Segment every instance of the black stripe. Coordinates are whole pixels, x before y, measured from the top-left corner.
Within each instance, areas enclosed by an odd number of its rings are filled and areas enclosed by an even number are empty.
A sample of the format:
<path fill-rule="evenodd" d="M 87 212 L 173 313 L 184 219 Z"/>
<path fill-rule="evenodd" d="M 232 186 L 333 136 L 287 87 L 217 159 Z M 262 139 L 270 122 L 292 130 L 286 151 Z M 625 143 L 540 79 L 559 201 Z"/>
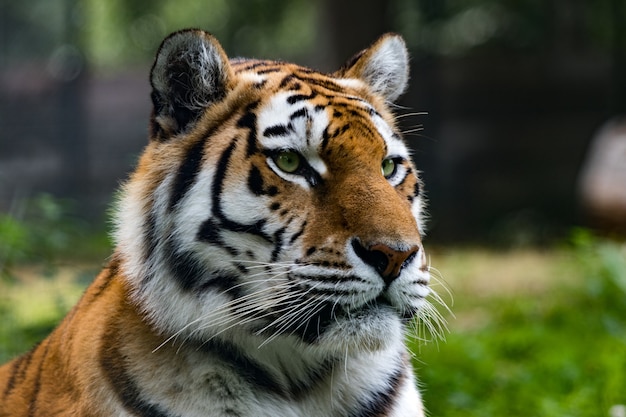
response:
<path fill-rule="evenodd" d="M 24 380 L 27 370 L 29 367 L 34 353 L 38 348 L 39 344 L 36 344 L 31 350 L 20 357 L 16 358 L 12 366 L 11 374 L 6 387 L 3 393 L 3 398 L 7 398 L 15 387 L 17 385 Z"/>
<path fill-rule="evenodd" d="M 174 237 L 170 237 L 166 243 L 165 254 L 168 267 L 184 291 L 197 290 L 198 286 L 202 285 L 202 278 L 210 274 L 198 262 L 194 257 L 193 251 L 183 251 L 177 248 L 180 246 Z M 209 228 L 204 223 L 201 230 Z M 234 251 L 233 256 L 237 256 L 238 252 L 231 248 Z M 207 239 L 207 235 L 203 235 L 201 240 Z"/>
<path fill-rule="evenodd" d="M 169 210 L 171 211 L 174 207 L 184 196 L 195 180 L 200 170 L 205 144 L 209 135 L 197 141 L 187 152 L 180 166 L 177 174 L 172 186 L 169 204 Z"/>
<path fill-rule="evenodd" d="M 291 96 L 287 98 L 287 102 L 290 104 L 295 104 L 296 102 L 313 99 L 317 96 L 317 94 L 314 90 L 311 94 L 307 95 L 301 94 L 296 94 Z"/>
<path fill-rule="evenodd" d="M 381 114 L 377 112 L 374 108 L 370 108 L 369 107 L 368 112 L 370 115 L 371 116 L 376 116 L 380 118 L 382 118 Z M 397 134 L 393 134 L 395 135 L 391 135 L 397 139 L 399 139 L 398 135 Z"/>
<path fill-rule="evenodd" d="M 267 80 L 264 80 L 256 82 L 253 84 L 253 88 L 260 90 L 264 88 L 267 83 Z"/>
<path fill-rule="evenodd" d="M 416 181 L 415 185 L 414 183 L 414 197 L 416 198 L 420 195 L 421 189 L 421 185 L 419 181 Z"/>
<path fill-rule="evenodd" d="M 261 75 L 270 73 L 281 72 L 283 68 L 279 67 L 271 67 L 269 68 L 268 68 L 257 71 L 257 74 Z"/>
<path fill-rule="evenodd" d="M 232 62 L 236 65 L 245 65 L 240 68 L 236 68 L 236 72 L 241 72 L 253 70 L 260 67 L 264 66 L 275 65 L 276 62 L 268 60 L 248 60 L 236 61 Z"/>
<path fill-rule="evenodd" d="M 197 287 L 196 291 L 200 294 L 210 289 L 212 289 L 220 291 L 231 296 L 234 301 L 240 299 L 244 294 L 242 287 L 237 285 L 241 283 L 240 276 L 216 272 L 210 275 L 212 277 Z M 247 270 L 243 269 L 246 273 Z"/>
<path fill-rule="evenodd" d="M 116 253 L 111 260 L 106 268 L 107 273 L 103 283 L 97 288 L 93 295 L 94 299 L 100 296 L 110 285 L 114 277 L 118 275 L 121 262 Z"/>
<path fill-rule="evenodd" d="M 250 169 L 248 177 L 248 187 L 252 193 L 258 196 L 266 194 L 264 185 L 264 181 L 260 171 L 254 164 Z"/>
<path fill-rule="evenodd" d="M 321 146 L 322 150 L 326 150 L 329 141 L 331 137 L 329 130 L 329 127 L 331 126 L 326 126 L 322 134 L 322 141 Z"/>
<path fill-rule="evenodd" d="M 220 246 L 224 245 L 223 239 L 219 233 L 219 226 L 213 218 L 209 218 L 202 224 L 196 236 L 198 240 L 215 245 Z"/>
<path fill-rule="evenodd" d="M 361 408 L 349 414 L 349 417 L 381 417 L 388 416 L 391 409 L 399 393 L 399 388 L 401 383 L 404 378 L 404 368 L 400 368 L 388 377 L 386 386 L 382 391 L 373 392 L 365 398 L 367 398 L 366 402 L 361 404 Z"/>
<path fill-rule="evenodd" d="M 239 256 L 240 252 L 237 249 L 225 244 L 219 232 L 220 228 L 219 224 L 212 218 L 210 218 L 204 221 L 199 230 L 197 236 L 198 240 L 218 246 L 227 251 L 230 255 L 234 257 Z"/>
<path fill-rule="evenodd" d="M 290 120 L 293 120 L 297 118 L 303 117 L 307 118 L 309 116 L 308 111 L 306 108 L 302 108 L 292 113 L 289 117 Z"/>
<path fill-rule="evenodd" d="M 272 252 L 270 262 L 276 262 L 277 260 L 283 245 L 282 237 L 285 233 L 286 227 L 282 227 L 275 232 L 273 238 L 274 238 L 275 246 Z"/>
<path fill-rule="evenodd" d="M 319 275 L 308 278 L 312 282 L 306 286 L 314 286 L 316 282 L 333 283 L 335 284 L 351 282 L 354 283 L 368 283 L 368 281 L 358 276 L 353 275 L 349 276 L 341 275 Z M 348 294 L 353 293 L 360 293 L 364 291 L 352 290 L 354 291 L 343 292 Z M 334 288 L 331 290 L 337 293 L 341 291 Z M 328 264 L 324 266 L 329 266 Z"/>
<path fill-rule="evenodd" d="M 315 344 L 331 325 L 336 322 L 338 314 L 341 314 L 340 308 L 333 302 L 320 302 L 316 297 L 305 301 L 304 297 L 299 293 L 283 302 L 278 303 L 272 310 L 276 312 L 273 317 L 279 319 L 287 311 L 291 309 L 301 309 L 296 319 L 290 321 L 288 327 L 281 327 L 280 320 L 275 321 L 279 324 L 266 329 L 267 334 L 286 334 L 298 336 L 303 342 L 309 344 Z"/>
<path fill-rule="evenodd" d="M 305 342 L 311 344 L 315 344 L 330 325 L 336 322 L 337 311 L 335 303 L 325 303 L 318 313 L 304 322 L 296 322 L 293 326 L 293 332 Z M 303 316 L 308 316 L 308 314 Z"/>
<path fill-rule="evenodd" d="M 260 237 L 269 242 L 273 243 L 271 236 L 264 232 L 263 228 L 265 224 L 265 220 L 261 220 L 253 224 L 248 225 L 235 222 L 227 218 L 222 208 L 220 199 L 223 192 L 226 173 L 228 166 L 236 145 L 236 141 L 233 141 L 223 152 L 218 162 L 216 171 L 213 179 L 212 190 L 212 209 L 214 217 L 218 220 L 221 228 L 236 232 L 250 233 Z"/>
<path fill-rule="evenodd" d="M 346 90 L 333 81 L 327 78 L 316 78 L 305 76 L 299 76 L 298 78 L 304 82 L 308 83 L 308 84 L 317 86 L 335 92 L 343 92 Z"/>
<path fill-rule="evenodd" d="M 244 115 L 239 119 L 237 123 L 237 127 L 242 128 L 246 128 L 249 130 L 247 151 L 246 153 L 248 157 L 258 152 L 256 127 L 257 117 L 254 111 L 257 107 L 259 103 L 258 101 L 251 103 L 246 107 Z"/>
<path fill-rule="evenodd" d="M 289 132 L 293 130 L 292 126 L 290 124 L 288 125 L 274 125 L 267 128 L 263 131 L 263 136 L 268 137 L 285 136 L 289 134 Z"/>
<path fill-rule="evenodd" d="M 323 133 L 322 142 L 322 149 L 326 149 L 330 140 L 331 139 L 335 138 L 349 130 L 351 126 L 351 123 L 347 123 L 340 127 L 339 127 L 333 131 L 329 131 L 329 126 L 326 127 Z"/>
<path fill-rule="evenodd" d="M 18 374 L 22 363 L 27 360 L 27 357 L 29 354 L 18 357 L 15 359 L 11 367 L 10 376 L 7 382 L 7 384 L 3 392 L 3 399 L 6 399 L 13 389 L 14 389 Z"/>
<path fill-rule="evenodd" d="M 361 116 L 364 118 L 369 120 L 371 117 L 368 110 L 355 103 L 363 103 L 364 101 L 358 98 L 354 97 L 338 96 L 340 97 L 331 97 L 339 99 L 346 101 L 337 101 L 333 102 L 333 107 L 339 107 L 345 109 L 345 111 L 351 112 L 356 115 Z"/>
<path fill-rule="evenodd" d="M 37 369 L 33 390 L 30 401 L 28 412 L 28 417 L 34 417 L 36 414 L 38 401 L 41 388 L 41 381 L 43 370 L 44 365 L 46 361 L 48 354 L 50 342 L 50 337 L 44 341 L 42 357 Z"/>
<path fill-rule="evenodd" d="M 289 241 L 289 244 L 293 244 L 304 232 L 307 225 L 307 221 L 304 221 L 299 231 L 294 234 Z"/>
<path fill-rule="evenodd" d="M 314 70 L 310 68 L 303 67 L 299 67 L 299 72 L 301 72 L 307 74 L 315 74 L 319 75 L 324 76 L 324 74 L 322 74 L 318 71 Z"/>
<path fill-rule="evenodd" d="M 279 85 L 280 90 L 281 89 L 284 88 L 292 81 L 296 79 L 296 76 L 293 74 L 288 74 L 288 75 L 284 77 Z M 299 85 L 297 82 L 295 83 Z"/>
<path fill-rule="evenodd" d="M 346 290 L 342 290 L 335 288 L 320 288 L 314 284 L 307 284 L 307 293 L 312 295 L 329 296 L 341 295 L 346 297 L 350 296 L 354 296 L 365 293 L 367 291 Z M 325 282 L 331 282 L 338 283 L 343 281 L 338 280 L 332 281 L 328 279 L 324 279 Z"/>
<path fill-rule="evenodd" d="M 226 341 L 213 338 L 208 341 L 202 343 L 200 349 L 213 355 L 229 365 L 232 371 L 240 375 L 243 380 L 248 382 L 271 393 L 276 394 L 284 398 L 288 398 L 289 394 L 269 370 L 253 359 L 247 356 L 235 345 Z"/>
<path fill-rule="evenodd" d="M 124 356 L 115 345 L 113 341 L 118 340 L 119 335 L 116 334 L 114 330 L 109 330 L 105 339 L 111 342 L 104 347 L 100 353 L 100 364 L 101 368 L 109 382 L 109 385 L 119 399 L 126 410 L 138 417 L 174 417 L 155 404 L 152 404 L 140 397 L 141 393 L 135 382 L 127 370 L 124 364 Z"/>
<path fill-rule="evenodd" d="M 231 157 L 237 144 L 237 140 L 233 140 L 230 144 L 222 153 L 218 161 L 212 184 L 212 210 L 215 216 L 219 219 L 225 219 L 225 216 L 221 207 L 221 203 L 220 198 L 223 192 L 225 178 L 229 163 Z"/>

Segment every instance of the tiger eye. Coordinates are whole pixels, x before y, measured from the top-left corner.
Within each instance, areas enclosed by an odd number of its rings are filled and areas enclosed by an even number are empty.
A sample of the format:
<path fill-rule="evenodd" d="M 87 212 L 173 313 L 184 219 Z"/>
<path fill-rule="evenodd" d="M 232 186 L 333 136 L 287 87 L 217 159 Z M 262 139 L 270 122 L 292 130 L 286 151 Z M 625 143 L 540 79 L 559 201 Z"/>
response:
<path fill-rule="evenodd" d="M 293 173 L 297 171 L 300 167 L 301 163 L 301 158 L 299 154 L 293 151 L 289 150 L 279 152 L 274 158 L 274 161 L 279 169 L 287 173 Z"/>
<path fill-rule="evenodd" d="M 395 173 L 397 166 L 397 165 L 396 161 L 392 158 L 388 158 L 384 159 L 381 165 L 381 171 L 384 177 L 386 178 L 390 178 Z"/>

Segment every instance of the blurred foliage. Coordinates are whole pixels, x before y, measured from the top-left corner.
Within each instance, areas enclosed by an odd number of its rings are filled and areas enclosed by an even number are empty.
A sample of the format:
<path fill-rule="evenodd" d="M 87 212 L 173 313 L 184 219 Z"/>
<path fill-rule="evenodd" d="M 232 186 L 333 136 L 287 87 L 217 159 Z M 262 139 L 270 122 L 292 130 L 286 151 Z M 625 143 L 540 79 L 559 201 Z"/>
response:
<path fill-rule="evenodd" d="M 0 213 L 0 278 L 12 276 L 11 269 L 16 266 L 25 264 L 44 265 L 52 265 L 71 256 L 73 261 L 85 258 L 90 259 L 96 256 L 101 257 L 107 256 L 110 246 L 106 232 L 93 228 L 83 220 L 72 214 L 72 201 L 59 199 L 47 194 L 43 194 L 24 203 L 22 207 L 12 214 Z"/>
<path fill-rule="evenodd" d="M 562 271 L 574 275 L 567 277 L 568 284 L 550 284 L 548 290 L 538 294 L 511 293 L 500 297 L 457 295 L 454 310 L 459 319 L 482 311 L 482 319 L 472 324 L 453 328 L 446 341 L 437 345 L 416 346 L 414 350 L 420 352 L 415 364 L 425 388 L 424 398 L 431 415 L 444 416 L 607 416 L 612 408 L 626 402 L 626 244 L 595 238 L 590 232 L 579 230 L 574 233 L 571 248 L 567 250 L 571 264 Z M 493 286 L 502 284 L 494 279 Z"/>
<path fill-rule="evenodd" d="M 622 0 L 599 0 L 591 2 L 577 1 L 566 2 L 531 0 L 448 0 L 442 1 L 420 0 L 396 0 L 391 2 L 395 27 L 405 36 L 410 46 L 435 54 L 448 55 L 456 55 L 468 53 L 478 47 L 498 47 L 538 51 L 549 50 L 560 39 L 555 39 L 555 34 L 560 28 L 575 42 L 578 49 L 590 46 L 609 49 L 614 29 L 610 23 L 612 2 Z"/>
<path fill-rule="evenodd" d="M 91 281 L 97 271 L 87 270 L 80 272 L 74 269 L 60 273 L 59 268 L 50 276 L 47 270 L 47 266 L 32 268 L 18 267 L 19 280 L 0 280 L 0 364 L 20 354 L 25 352 L 48 335 L 77 301 L 88 282 L 84 281 L 82 277 L 88 274 Z"/>
<path fill-rule="evenodd" d="M 86 49 L 95 65 L 108 65 L 143 59 L 151 59 L 160 41 L 170 32 L 189 27 L 196 27 L 209 30 L 217 36 L 230 55 L 259 55 L 272 58 L 282 55 L 297 56 L 300 51 L 307 49 L 314 37 L 315 8 L 313 3 L 301 0 L 280 0 L 271 2 L 260 0 L 238 1 L 214 0 L 182 0 L 174 2 L 161 0 L 114 0 L 106 2 L 95 0 L 83 0 L 87 24 L 83 29 L 89 45 Z"/>
<path fill-rule="evenodd" d="M 77 51 L 81 51 L 90 66 L 96 70 L 149 62 L 164 35 L 188 26 L 202 28 L 215 33 L 231 56 L 257 56 L 301 60 L 319 39 L 318 32 L 324 28 L 319 17 L 332 12 L 332 2 L 312 2 L 304 0 L 180 0 L 176 2 L 161 0 L 30 0 L 26 2 L 3 2 L 0 23 L 5 29 L 0 39 L 0 56 L 5 62 L 26 57 L 47 59 L 52 70 L 64 59 L 77 60 Z M 549 49 L 555 43 L 555 27 L 566 34 L 576 48 L 591 46 L 609 49 L 614 28 L 610 23 L 613 0 L 580 1 L 568 2 L 528 0 L 388 0 L 387 26 L 403 34 L 411 47 L 430 53 L 448 55 L 463 54 L 482 46 L 540 50 Z"/>
<path fill-rule="evenodd" d="M 6 61 L 27 58 L 48 57 L 50 66 L 68 47 L 83 51 L 90 66 L 96 69 L 103 69 L 146 62 L 151 60 L 161 40 L 170 32 L 184 28 L 197 27 L 211 31 L 218 37 L 231 56 L 247 56 L 258 55 L 270 58 L 284 56 L 298 57 L 305 51 L 309 50 L 315 36 L 316 4 L 303 0 L 249 0 L 245 1 L 207 0 L 180 0 L 176 2 L 161 0 L 30 0 L 26 2 L 4 2 L 4 11 L 0 20 L 7 29 L 0 45 L 0 55 Z"/>

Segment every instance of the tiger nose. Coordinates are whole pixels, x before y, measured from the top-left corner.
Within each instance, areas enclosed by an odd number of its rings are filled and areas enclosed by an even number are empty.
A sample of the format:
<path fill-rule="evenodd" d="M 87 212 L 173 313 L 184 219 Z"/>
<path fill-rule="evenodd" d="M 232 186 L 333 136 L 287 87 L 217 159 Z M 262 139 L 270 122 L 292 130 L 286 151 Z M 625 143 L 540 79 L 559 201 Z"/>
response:
<path fill-rule="evenodd" d="M 388 286 L 399 276 L 402 269 L 415 257 L 419 250 L 419 246 L 414 246 L 404 251 L 394 249 L 387 245 L 383 244 L 375 244 L 367 248 L 362 245 L 358 240 L 354 239 L 352 245 L 355 252 L 365 263 L 373 267 L 379 274 Z"/>

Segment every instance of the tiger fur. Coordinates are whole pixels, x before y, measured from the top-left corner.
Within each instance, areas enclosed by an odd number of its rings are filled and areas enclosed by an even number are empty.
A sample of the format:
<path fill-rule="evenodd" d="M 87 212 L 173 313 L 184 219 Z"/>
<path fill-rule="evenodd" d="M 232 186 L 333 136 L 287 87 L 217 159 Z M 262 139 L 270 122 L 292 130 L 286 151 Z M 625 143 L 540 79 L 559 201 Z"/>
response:
<path fill-rule="evenodd" d="M 406 325 L 428 308 L 429 270 L 421 240 L 423 209 L 422 186 L 388 106 L 404 92 L 408 81 L 408 55 L 402 37 L 387 33 L 334 74 L 328 75 L 285 62 L 228 58 L 214 36 L 199 30 L 183 30 L 163 40 L 151 72 L 153 110 L 150 123 L 150 141 L 120 195 L 115 218 L 115 250 L 108 263 L 59 326 L 35 348 L 0 368 L 0 417 L 100 416 L 151 417 L 424 416 L 423 407 L 404 341 Z"/>

